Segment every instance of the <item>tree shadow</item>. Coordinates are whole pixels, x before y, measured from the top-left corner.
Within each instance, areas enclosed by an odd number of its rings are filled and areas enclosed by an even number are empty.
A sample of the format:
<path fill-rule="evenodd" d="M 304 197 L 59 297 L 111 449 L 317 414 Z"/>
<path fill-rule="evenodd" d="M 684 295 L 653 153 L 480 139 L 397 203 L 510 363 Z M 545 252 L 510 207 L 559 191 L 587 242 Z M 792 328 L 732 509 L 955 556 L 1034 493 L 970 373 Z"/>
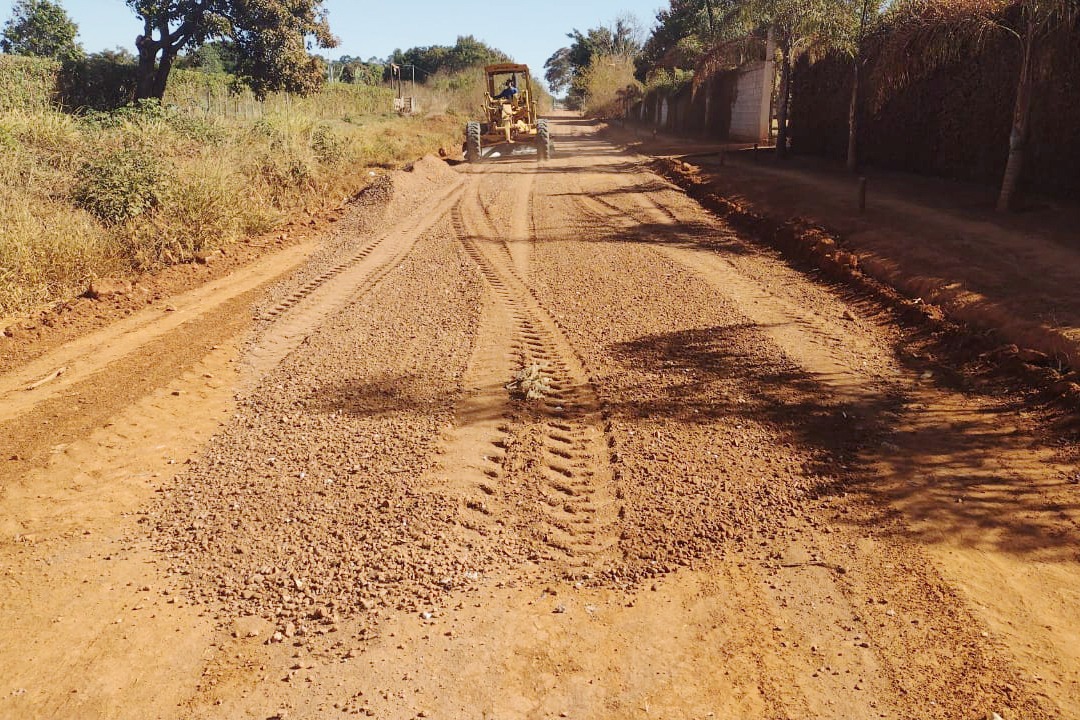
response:
<path fill-rule="evenodd" d="M 343 414 L 356 418 L 376 418 L 411 413 L 429 415 L 449 412 L 454 415 L 456 427 L 503 419 L 510 404 L 508 392 L 499 387 L 499 401 L 487 403 L 470 401 L 479 390 L 472 388 L 450 391 L 435 388 L 421 375 L 396 374 L 369 379 L 344 380 L 321 386 L 309 406 L 310 411 L 327 415 Z"/>
<path fill-rule="evenodd" d="M 444 412 L 452 408 L 457 397 L 434 391 L 429 382 L 419 375 L 405 374 L 395 374 L 367 379 L 346 379 L 322 384 L 308 402 L 308 407 L 311 412 L 327 415 L 343 414 L 359 418 L 376 418 L 411 412 L 429 414 Z"/>
<path fill-rule="evenodd" d="M 1080 533 L 1074 519 L 1080 512 L 1080 489 L 1064 477 L 1045 480 L 1045 470 L 1034 457 L 1030 467 L 1002 469 L 994 460 L 1004 453 L 1021 456 L 1032 443 L 1029 436 L 999 422 L 1025 405 L 1021 398 L 1005 404 L 1004 408 L 961 416 L 947 410 L 926 411 L 899 393 L 867 388 L 856 396 L 839 396 L 827 377 L 806 372 L 791 362 L 768 360 L 754 349 L 762 342 L 759 326 L 744 323 L 651 335 L 609 347 L 609 354 L 639 381 L 611 389 L 615 396 L 607 398 L 612 416 L 629 421 L 654 418 L 677 423 L 733 427 L 745 422 L 764 423 L 776 430 L 779 442 L 788 442 L 812 460 L 803 467 L 816 478 L 814 497 L 841 497 L 852 492 L 866 501 L 876 518 L 901 513 L 906 522 L 881 524 L 871 520 L 877 533 L 891 529 L 918 543 L 931 544 L 945 541 L 967 547 L 989 549 L 1042 560 L 1080 560 Z"/>
<path fill-rule="evenodd" d="M 732 255 L 744 255 L 752 251 L 733 235 L 715 233 L 709 226 L 695 223 L 672 225 L 664 223 L 638 223 L 631 227 L 586 237 L 564 238 L 554 238 L 548 235 L 537 236 L 536 242 L 542 244 L 565 242 L 583 242 L 596 245 L 623 243 L 692 249 L 706 248 Z"/>

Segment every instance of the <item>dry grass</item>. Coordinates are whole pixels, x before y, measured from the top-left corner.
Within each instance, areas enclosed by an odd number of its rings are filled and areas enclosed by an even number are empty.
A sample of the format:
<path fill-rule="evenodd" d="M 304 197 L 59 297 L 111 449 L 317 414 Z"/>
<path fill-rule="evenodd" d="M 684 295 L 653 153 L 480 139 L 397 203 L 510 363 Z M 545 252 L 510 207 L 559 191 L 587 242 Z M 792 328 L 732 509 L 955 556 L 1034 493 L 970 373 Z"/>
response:
<path fill-rule="evenodd" d="M 322 96 L 308 99 L 276 98 L 259 106 L 260 117 L 225 117 L 193 108 L 164 110 L 157 106 L 77 117 L 60 112 L 28 95 L 24 104 L 0 110 L 0 317 L 23 312 L 80 293 L 94 277 L 129 275 L 171 263 L 191 261 L 198 253 L 232 243 L 247 235 L 271 230 L 289 216 L 338 205 L 368 183 L 370 167 L 397 167 L 440 148 L 459 145 L 460 121 L 451 117 L 403 118 L 371 112 L 381 106 L 383 90 L 333 86 Z"/>
<path fill-rule="evenodd" d="M 525 400 L 541 400 L 551 392 L 550 380 L 543 372 L 544 368 L 538 364 L 533 364 L 521 369 L 506 386 L 511 398 Z"/>

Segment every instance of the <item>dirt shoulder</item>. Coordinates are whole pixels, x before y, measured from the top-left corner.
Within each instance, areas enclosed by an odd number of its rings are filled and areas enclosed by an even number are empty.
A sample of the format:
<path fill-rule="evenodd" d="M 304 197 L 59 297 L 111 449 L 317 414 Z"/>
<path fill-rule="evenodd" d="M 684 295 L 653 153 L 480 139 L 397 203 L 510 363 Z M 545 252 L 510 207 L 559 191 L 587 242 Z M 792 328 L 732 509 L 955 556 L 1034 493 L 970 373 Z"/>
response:
<path fill-rule="evenodd" d="M 1080 288 L 1075 271 L 1080 265 L 1080 206 L 1034 204 L 1025 212 L 1003 216 L 994 210 L 994 189 L 940 179 L 867 170 L 867 210 L 859 211 L 859 178 L 817 159 L 794 157 L 780 166 L 766 149 L 757 152 L 734 145 L 721 155 L 721 147 L 670 138 L 644 138 L 631 130 L 612 129 L 609 135 L 645 154 L 679 160 L 677 170 L 696 186 L 697 193 L 718 195 L 734 211 L 774 222 L 821 226 L 862 273 L 895 289 L 908 299 L 939 307 L 947 317 L 984 336 L 984 349 L 1013 344 L 1036 353 L 1022 353 L 1021 359 L 1061 372 L 1066 382 L 1077 380 L 1068 370 L 1080 361 Z"/>
<path fill-rule="evenodd" d="M 263 258 L 287 251 L 303 256 L 312 251 L 318 242 L 348 212 L 348 203 L 327 211 L 295 218 L 271 233 L 247 238 L 237 244 L 220 248 L 201 256 L 199 261 L 168 266 L 128 278 L 107 278 L 97 281 L 85 294 L 42 308 L 31 314 L 0 319 L 0 372 L 5 372 L 31 361 L 75 339 L 118 322 L 148 308 L 158 307 L 162 312 L 170 312 L 172 297 L 229 276 Z"/>

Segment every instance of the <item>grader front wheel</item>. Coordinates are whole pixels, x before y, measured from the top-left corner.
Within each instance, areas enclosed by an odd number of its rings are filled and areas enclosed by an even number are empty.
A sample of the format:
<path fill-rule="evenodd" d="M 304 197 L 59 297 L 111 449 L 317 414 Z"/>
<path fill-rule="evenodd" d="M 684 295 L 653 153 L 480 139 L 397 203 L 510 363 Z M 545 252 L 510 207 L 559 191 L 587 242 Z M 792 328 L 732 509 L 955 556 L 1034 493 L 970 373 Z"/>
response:
<path fill-rule="evenodd" d="M 479 122 L 468 122 L 466 126 L 465 139 L 465 161 L 471 163 L 475 163 L 481 161 L 481 128 Z"/>
<path fill-rule="evenodd" d="M 547 120 L 542 119 L 537 122 L 537 151 L 539 160 L 547 160 L 551 158 L 553 154 L 553 145 L 550 134 L 550 129 Z"/>

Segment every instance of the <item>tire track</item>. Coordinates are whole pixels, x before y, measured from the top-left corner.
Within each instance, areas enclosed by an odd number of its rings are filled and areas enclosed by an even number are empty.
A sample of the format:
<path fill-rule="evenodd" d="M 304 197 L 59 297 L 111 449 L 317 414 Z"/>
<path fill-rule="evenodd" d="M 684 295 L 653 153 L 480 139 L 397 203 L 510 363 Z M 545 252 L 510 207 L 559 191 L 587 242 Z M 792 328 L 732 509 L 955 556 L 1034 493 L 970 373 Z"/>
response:
<path fill-rule="evenodd" d="M 444 437 L 435 483 L 444 492 L 458 499 L 461 526 L 483 537 L 505 534 L 507 509 L 498 486 L 505 480 L 506 451 L 511 445 L 512 410 L 505 386 L 516 365 L 511 341 L 517 327 L 504 296 L 480 267 L 487 286 L 470 357 L 461 380 L 463 392 L 455 407 L 455 427 Z M 455 235 L 460 239 L 467 236 L 463 205 L 472 200 L 479 185 L 477 178 L 470 178 L 450 214 Z"/>
<path fill-rule="evenodd" d="M 687 269 L 738 303 L 742 311 L 790 354 L 795 361 L 845 401 L 856 402 L 864 398 L 881 379 L 877 374 L 855 366 L 847 349 L 846 329 L 812 312 L 808 312 L 790 300 L 744 275 L 723 256 L 706 248 L 689 247 L 677 240 L 672 244 L 649 245 L 650 250 Z M 574 196 L 581 210 L 606 225 L 633 231 L 643 225 L 677 228 L 690 224 L 670 208 L 654 199 L 646 192 L 622 193 L 631 197 L 634 206 L 629 210 L 602 197 L 590 196 L 579 192 Z M 630 182 L 619 182 L 620 187 L 633 187 Z"/>
<path fill-rule="evenodd" d="M 309 281 L 265 313 L 260 319 L 267 324 L 250 347 L 246 361 L 250 382 L 254 382 L 303 343 L 304 339 L 328 316 L 369 291 L 400 265 L 420 237 L 451 211 L 460 196 L 463 182 L 458 180 L 436 198 L 430 209 L 397 224 L 367 244 L 354 255 Z"/>
<path fill-rule="evenodd" d="M 611 530 L 617 511 L 612 477 L 605 453 L 610 453 L 600 401 L 581 362 L 555 322 L 532 293 L 518 271 L 521 254 L 513 251 L 509 243 L 529 244 L 531 236 L 531 196 L 533 183 L 531 179 L 515 188 L 509 231 L 500 233 L 481 199 L 479 182 L 467 193 L 454 216 L 456 230 L 467 255 L 476 264 L 509 325 L 505 327 L 502 342 L 515 360 L 499 380 L 502 385 L 511 379 L 512 371 L 538 365 L 549 389 L 541 400 L 533 403 L 503 401 L 517 425 L 502 425 L 501 451 L 515 454 L 514 462 L 486 473 L 475 485 L 489 496 L 495 495 L 491 480 L 527 487 L 526 501 L 521 503 L 533 536 L 570 567 L 595 566 L 616 543 Z M 517 495 L 514 487 L 502 487 L 512 495 Z M 508 392 L 500 387 L 504 399 Z"/>

